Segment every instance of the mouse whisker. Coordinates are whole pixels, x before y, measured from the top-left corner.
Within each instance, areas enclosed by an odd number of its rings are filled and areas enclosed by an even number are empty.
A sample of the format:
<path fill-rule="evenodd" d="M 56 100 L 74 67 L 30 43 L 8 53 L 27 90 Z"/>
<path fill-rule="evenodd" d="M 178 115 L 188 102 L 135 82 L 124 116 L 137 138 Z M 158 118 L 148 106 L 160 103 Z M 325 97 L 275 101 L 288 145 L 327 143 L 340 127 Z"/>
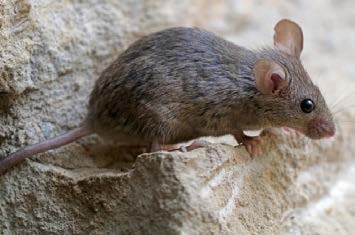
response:
<path fill-rule="evenodd" d="M 340 123 L 340 125 L 350 127 L 355 127 L 355 122 L 344 122 Z"/>
<path fill-rule="evenodd" d="M 345 122 L 350 123 L 355 123 L 355 120 L 338 120 L 340 119 L 336 120 L 341 123 L 347 123 Z"/>
<path fill-rule="evenodd" d="M 354 105 L 345 105 L 341 107 L 337 107 L 336 109 L 330 109 L 332 113 L 337 113 L 341 111 L 349 111 L 355 107 Z"/>
<path fill-rule="evenodd" d="M 330 105 L 331 109 L 332 110 L 339 105 L 339 103 L 345 100 L 350 100 L 349 98 L 354 95 L 353 93 L 349 93 L 347 94 L 346 94 L 342 96 L 341 96 L 337 99 L 336 100 L 333 104 Z"/>
<path fill-rule="evenodd" d="M 343 113 L 347 111 L 350 111 L 349 107 L 344 107 L 344 108 L 334 111 L 332 111 L 333 116 L 335 116 L 335 115 Z M 351 109 L 351 106 L 350 107 Z"/>
<path fill-rule="evenodd" d="M 348 104 L 350 105 L 346 105 L 345 107 L 340 108 L 340 110 L 350 108 L 355 108 L 355 104 Z M 333 110 L 336 111 L 338 110 Z"/>
<path fill-rule="evenodd" d="M 348 118 L 349 116 L 349 110 L 343 109 L 344 110 L 339 110 L 335 112 L 331 112 L 333 116 L 333 117 L 338 119 L 339 117 L 343 117 Z"/>

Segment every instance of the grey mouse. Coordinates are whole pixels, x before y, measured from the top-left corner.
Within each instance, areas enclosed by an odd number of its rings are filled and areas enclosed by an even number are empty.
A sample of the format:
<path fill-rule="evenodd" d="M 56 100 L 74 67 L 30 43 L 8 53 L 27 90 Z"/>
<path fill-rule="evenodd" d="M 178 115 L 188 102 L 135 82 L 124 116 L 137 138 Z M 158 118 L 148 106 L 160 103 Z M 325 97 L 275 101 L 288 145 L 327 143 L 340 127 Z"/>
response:
<path fill-rule="evenodd" d="M 88 114 L 81 126 L 59 137 L 26 147 L 10 155 L 0 162 L 0 174 L 29 156 L 62 146 L 94 132 L 104 139 L 109 139 L 125 145 L 147 145 L 149 153 L 165 149 L 170 145 L 195 139 L 202 136 L 218 136 L 228 134 L 234 135 L 239 143 L 243 144 L 252 155 L 257 147 L 257 138 L 249 137 L 243 134 L 243 130 L 256 130 L 274 127 L 288 127 L 299 131 L 314 140 L 335 135 L 335 127 L 332 116 L 320 91 L 312 82 L 300 61 L 300 55 L 303 48 L 303 34 L 301 28 L 294 22 L 284 19 L 275 24 L 274 47 L 253 51 L 236 45 L 202 29 L 177 27 L 168 29 L 148 35 L 135 42 L 118 57 L 102 74 L 98 79 L 91 94 L 88 106 Z M 195 140 L 188 148 L 188 150 L 205 145 Z"/>

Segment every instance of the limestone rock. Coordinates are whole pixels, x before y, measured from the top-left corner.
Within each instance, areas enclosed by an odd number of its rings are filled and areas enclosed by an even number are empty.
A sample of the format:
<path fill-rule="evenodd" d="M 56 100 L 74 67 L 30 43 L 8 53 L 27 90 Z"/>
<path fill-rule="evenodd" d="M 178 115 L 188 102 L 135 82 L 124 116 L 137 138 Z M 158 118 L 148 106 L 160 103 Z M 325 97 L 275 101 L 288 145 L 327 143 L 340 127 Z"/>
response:
<path fill-rule="evenodd" d="M 355 228 L 355 194 L 354 169 L 355 135 L 353 100 L 354 84 L 354 69 L 351 61 L 355 60 L 354 36 L 352 27 L 354 3 L 349 0 L 339 2 L 317 1 L 218 1 L 214 0 L 182 1 L 173 0 L 161 1 L 70 0 L 66 1 L 42 0 L 2 0 L 0 7 L 0 156 L 4 156 L 22 146 L 55 136 L 78 125 L 84 116 L 87 97 L 97 76 L 126 46 L 141 35 L 167 27 L 179 25 L 200 26 L 216 32 L 241 45 L 255 48 L 260 45 L 272 44 L 272 27 L 282 17 L 292 18 L 304 28 L 305 46 L 302 58 L 310 74 L 318 83 L 336 113 L 338 135 L 333 139 L 314 141 L 280 130 L 273 130 L 263 145 L 264 156 L 251 159 L 242 148 L 234 148 L 235 142 L 230 137 L 210 138 L 214 145 L 187 153 L 165 152 L 139 155 L 131 150 L 104 145 L 94 136 L 28 160 L 0 178 L 0 234 L 325 234 L 352 234 Z M 316 18 L 314 12 L 320 13 Z"/>

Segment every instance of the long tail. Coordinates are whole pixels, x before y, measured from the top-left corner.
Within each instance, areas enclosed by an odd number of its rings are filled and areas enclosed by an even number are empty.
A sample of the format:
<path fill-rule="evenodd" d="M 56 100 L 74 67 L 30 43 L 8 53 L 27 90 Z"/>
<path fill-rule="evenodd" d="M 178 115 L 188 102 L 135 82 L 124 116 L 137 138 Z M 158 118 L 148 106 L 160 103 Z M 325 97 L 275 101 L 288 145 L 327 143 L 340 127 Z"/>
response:
<path fill-rule="evenodd" d="M 0 175 L 4 174 L 8 170 L 28 157 L 32 156 L 36 154 L 44 152 L 48 150 L 57 148 L 70 143 L 82 137 L 89 135 L 93 133 L 87 126 L 81 126 L 66 133 L 57 137 L 38 143 L 33 145 L 27 146 L 10 155 L 0 162 Z"/>

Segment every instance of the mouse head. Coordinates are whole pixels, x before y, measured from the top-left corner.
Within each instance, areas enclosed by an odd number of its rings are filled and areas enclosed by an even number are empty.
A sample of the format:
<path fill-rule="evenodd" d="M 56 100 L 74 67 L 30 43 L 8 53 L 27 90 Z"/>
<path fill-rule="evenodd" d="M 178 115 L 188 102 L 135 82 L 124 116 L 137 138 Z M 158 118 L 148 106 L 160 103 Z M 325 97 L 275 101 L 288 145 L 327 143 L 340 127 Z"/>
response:
<path fill-rule="evenodd" d="M 332 116 L 320 91 L 312 82 L 300 61 L 300 57 L 303 47 L 303 34 L 301 29 L 296 23 L 285 19 L 278 22 L 275 27 L 274 44 L 274 49 L 262 51 L 259 61 L 258 59 L 253 68 L 253 73 L 257 89 L 261 93 L 260 100 L 265 108 L 265 117 L 272 126 L 287 126 L 302 132 L 307 136 L 313 139 L 317 139 L 334 136 L 335 131 L 335 127 Z"/>

